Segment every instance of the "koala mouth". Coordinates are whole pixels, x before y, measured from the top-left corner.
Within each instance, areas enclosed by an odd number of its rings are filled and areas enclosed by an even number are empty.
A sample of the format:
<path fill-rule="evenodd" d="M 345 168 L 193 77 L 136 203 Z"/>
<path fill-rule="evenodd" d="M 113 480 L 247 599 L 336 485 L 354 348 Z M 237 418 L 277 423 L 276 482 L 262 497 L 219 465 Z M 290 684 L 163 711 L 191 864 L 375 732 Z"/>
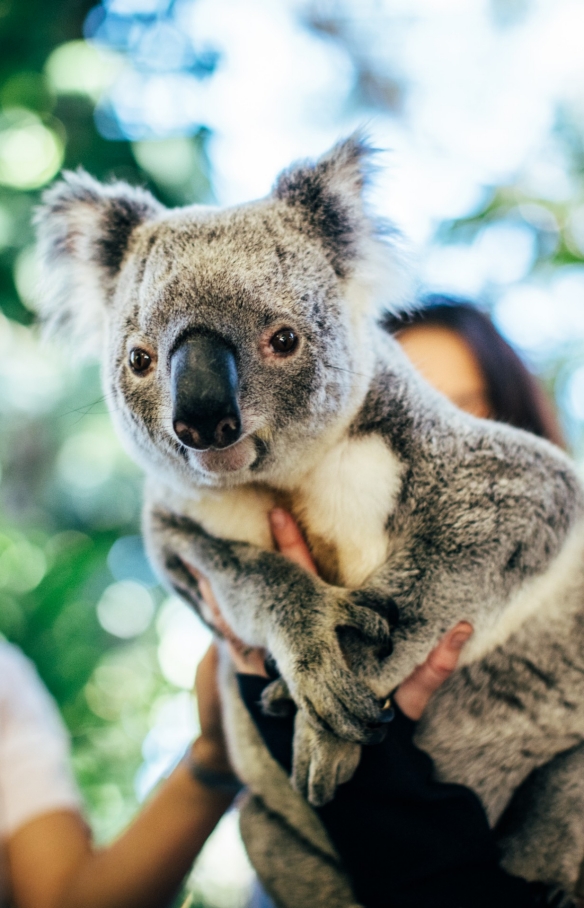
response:
<path fill-rule="evenodd" d="M 204 451 L 190 450 L 190 459 L 194 461 L 200 469 L 208 473 L 216 474 L 221 473 L 232 473 L 252 468 L 257 460 L 258 456 L 258 451 L 252 437 L 247 436 L 227 448 L 219 449 L 210 448 Z"/>

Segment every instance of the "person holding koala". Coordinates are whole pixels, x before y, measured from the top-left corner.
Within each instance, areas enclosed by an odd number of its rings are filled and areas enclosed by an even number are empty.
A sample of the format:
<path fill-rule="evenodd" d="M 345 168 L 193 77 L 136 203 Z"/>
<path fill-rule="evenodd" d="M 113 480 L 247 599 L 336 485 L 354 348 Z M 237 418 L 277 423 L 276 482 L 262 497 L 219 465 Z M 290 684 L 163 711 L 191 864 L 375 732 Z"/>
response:
<path fill-rule="evenodd" d="M 515 908 L 571 904 L 564 894 L 539 883 L 530 884 L 501 870 L 496 842 L 478 798 L 467 788 L 433 782 L 431 760 L 412 743 L 415 725 L 430 697 L 456 667 L 460 650 L 473 631 L 464 621 L 452 629 L 424 665 L 394 693 L 396 715 L 383 744 L 364 749 L 356 775 L 337 790 L 334 801 L 317 810 L 349 873 L 358 901 L 369 908 L 416 908 L 422 904 L 428 908 L 478 908 L 496 903 L 502 908 Z M 465 301 L 434 295 L 410 315 L 387 317 L 385 326 L 396 335 L 411 360 L 430 382 L 463 409 L 478 416 L 505 421 L 563 445 L 552 409 L 536 382 L 484 313 Z M 290 773 L 292 760 L 293 715 L 280 719 L 264 715 L 260 706 L 261 694 L 269 682 L 260 653 L 239 654 L 235 648 L 232 654 L 238 670 L 240 693 L 273 757 Z M 285 553 L 307 571 L 316 573 L 316 566 L 292 516 L 281 510 L 271 513 L 271 527 Z M 201 591 L 210 607 L 216 608 L 210 584 L 200 579 Z M 258 889 L 254 908 L 270 908 L 272 902 Z"/>

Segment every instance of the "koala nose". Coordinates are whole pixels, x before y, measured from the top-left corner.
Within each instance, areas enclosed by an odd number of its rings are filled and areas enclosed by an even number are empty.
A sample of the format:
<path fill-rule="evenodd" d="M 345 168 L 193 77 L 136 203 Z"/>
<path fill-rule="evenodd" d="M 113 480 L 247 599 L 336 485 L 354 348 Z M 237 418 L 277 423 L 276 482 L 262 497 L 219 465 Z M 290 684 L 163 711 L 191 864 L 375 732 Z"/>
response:
<path fill-rule="evenodd" d="M 176 348 L 171 357 L 171 394 L 173 410 L 173 428 L 180 441 L 187 446 L 200 450 L 227 447 L 237 441 L 241 433 L 241 420 L 237 401 L 238 375 L 233 351 L 222 338 L 215 334 L 196 334 L 188 337 Z"/>

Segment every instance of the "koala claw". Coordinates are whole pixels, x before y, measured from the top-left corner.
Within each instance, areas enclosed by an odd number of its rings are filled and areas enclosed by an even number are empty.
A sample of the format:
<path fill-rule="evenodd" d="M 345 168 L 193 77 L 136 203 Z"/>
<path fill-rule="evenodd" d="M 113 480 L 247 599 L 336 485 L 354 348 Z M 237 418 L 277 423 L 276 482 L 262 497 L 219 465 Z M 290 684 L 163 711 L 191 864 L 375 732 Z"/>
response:
<path fill-rule="evenodd" d="M 360 632 L 364 637 L 369 638 L 378 645 L 387 644 L 391 636 L 391 628 L 386 618 L 376 611 L 366 606 L 349 603 L 343 604 L 343 620 L 338 622 L 338 626 L 348 626 L 354 628 Z"/>
<path fill-rule="evenodd" d="M 278 678 L 264 689 L 261 699 L 263 711 L 269 715 L 280 717 L 289 716 L 294 706 L 287 684 L 283 678 Z"/>
<path fill-rule="evenodd" d="M 295 729 L 292 780 L 293 787 L 313 805 L 318 807 L 328 803 L 334 796 L 337 786 L 346 782 L 352 777 L 359 763 L 361 749 L 359 745 L 341 740 L 329 732 L 312 724 L 303 711 L 299 711 L 296 718 Z"/>

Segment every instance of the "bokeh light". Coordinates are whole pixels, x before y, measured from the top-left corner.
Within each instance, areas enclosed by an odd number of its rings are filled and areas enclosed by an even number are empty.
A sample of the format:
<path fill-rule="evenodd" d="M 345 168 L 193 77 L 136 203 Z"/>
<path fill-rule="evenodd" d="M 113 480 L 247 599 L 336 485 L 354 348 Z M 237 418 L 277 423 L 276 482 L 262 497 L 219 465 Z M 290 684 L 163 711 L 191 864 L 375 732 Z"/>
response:
<path fill-rule="evenodd" d="M 59 471 L 62 477 L 67 484 L 83 489 L 91 488 L 103 484 L 112 474 L 114 467 L 116 450 L 112 445 L 110 439 L 103 437 L 97 428 L 92 426 L 70 436 L 65 442 L 60 452 L 58 464 Z"/>
<path fill-rule="evenodd" d="M 11 539 L 0 536 L 0 587 L 16 593 L 23 593 L 31 591 L 37 587 L 45 575 L 47 566 L 45 556 L 41 548 L 32 544 L 24 538 Z"/>
<path fill-rule="evenodd" d="M 584 421 L 584 366 L 581 366 L 573 372 L 567 384 L 564 401 L 566 407 L 570 410 L 572 415 L 575 420 Z"/>
<path fill-rule="evenodd" d="M 4 112 L 0 119 L 0 184 L 22 190 L 37 189 L 51 180 L 60 169 L 64 158 L 64 146 L 61 138 L 55 131 L 44 124 L 31 111 L 12 109 Z"/>
<path fill-rule="evenodd" d="M 62 390 L 64 375 L 55 351 L 39 350 L 38 339 L 23 327 L 10 321 L 0 311 L 0 381 L 2 389 L 0 396 L 0 411 L 7 416 L 12 413 L 26 414 L 30 416 L 43 414 L 53 407 Z"/>
<path fill-rule="evenodd" d="M 212 637 L 211 633 L 196 615 L 193 610 L 176 597 L 171 597 L 162 604 L 156 623 L 160 641 L 158 648 L 158 657 L 163 676 L 175 686 L 191 690 L 194 683 L 196 667 L 211 642 Z"/>
<path fill-rule="evenodd" d="M 112 576 L 117 580 L 135 580 L 147 588 L 155 587 L 158 582 L 147 558 L 142 537 L 136 534 L 119 537 L 112 546 L 108 554 L 107 563 Z"/>
<path fill-rule="evenodd" d="M 150 728 L 142 743 L 143 762 L 136 776 L 135 785 L 138 798 L 141 802 L 159 781 L 171 771 L 185 752 L 187 747 L 200 730 L 194 699 L 190 692 L 182 691 L 177 693 L 162 695 L 155 700 L 150 711 L 149 723 Z"/>
<path fill-rule="evenodd" d="M 194 867 L 189 883 L 194 905 L 198 901 L 216 908 L 246 908 L 249 902 L 255 875 L 247 856 L 240 836 L 236 811 L 230 811 L 223 818 L 214 834 L 206 844 Z"/>
<path fill-rule="evenodd" d="M 104 591 L 97 605 L 97 616 L 102 627 L 109 633 L 117 637 L 125 639 L 135 637 L 144 632 L 149 626 L 154 615 L 155 603 L 151 593 L 143 585 L 131 580 L 123 580 L 109 586 Z"/>
<path fill-rule="evenodd" d="M 112 84 L 123 65 L 123 59 L 116 54 L 82 40 L 74 40 L 59 45 L 50 55 L 45 63 L 44 70 L 51 89 L 57 94 L 81 94 L 98 101 L 105 90 Z"/>

